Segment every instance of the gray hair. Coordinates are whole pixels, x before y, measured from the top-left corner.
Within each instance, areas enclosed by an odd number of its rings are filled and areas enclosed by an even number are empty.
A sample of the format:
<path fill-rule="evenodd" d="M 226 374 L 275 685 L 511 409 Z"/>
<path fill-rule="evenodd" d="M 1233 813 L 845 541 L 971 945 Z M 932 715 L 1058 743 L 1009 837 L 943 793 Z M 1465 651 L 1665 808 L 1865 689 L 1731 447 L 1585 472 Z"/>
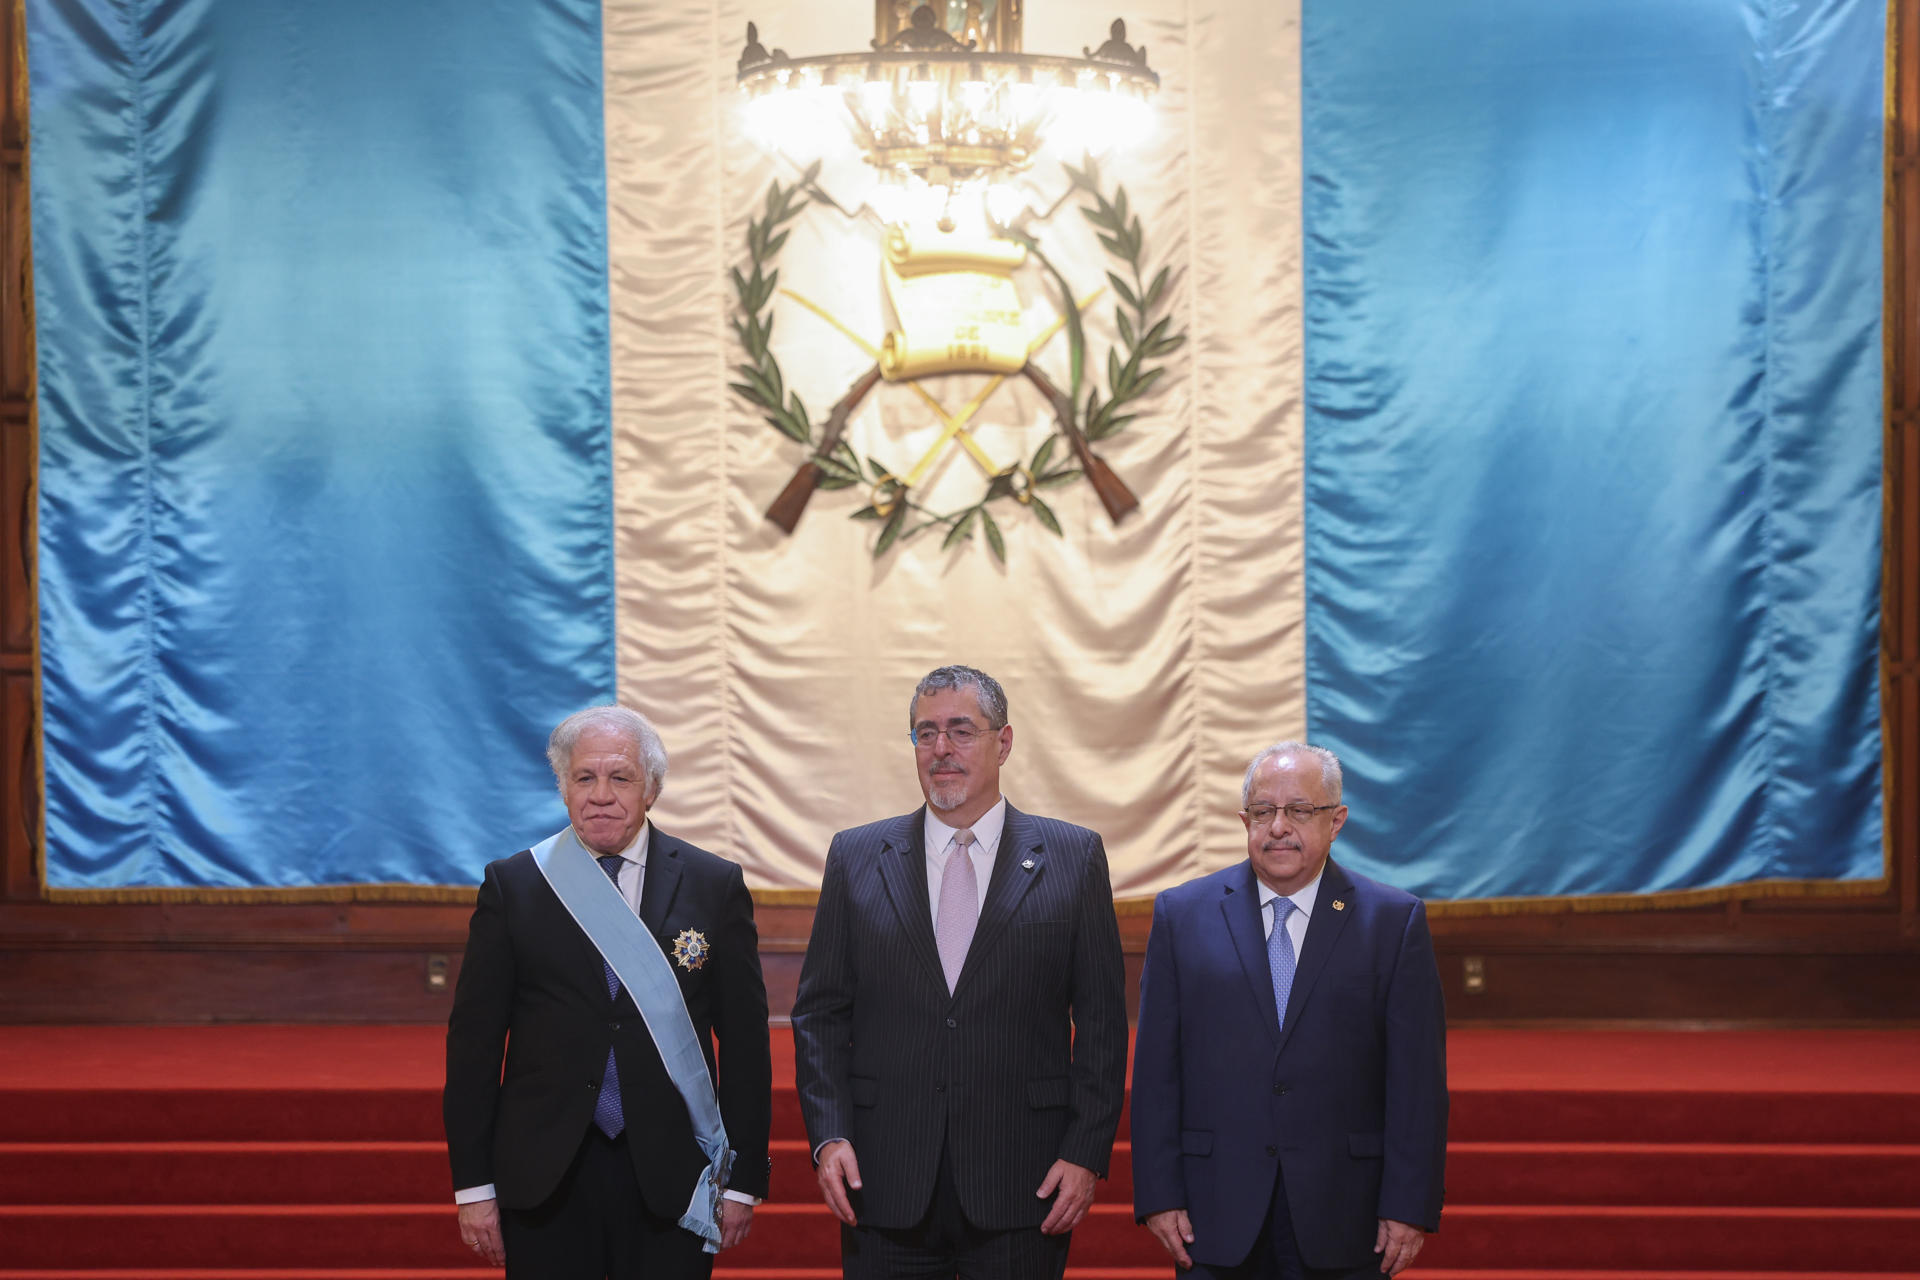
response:
<path fill-rule="evenodd" d="M 1248 767 L 1243 781 L 1242 806 L 1249 802 L 1256 773 L 1267 762 L 1279 757 L 1312 758 L 1320 762 L 1322 786 L 1328 794 L 1328 803 L 1339 805 L 1342 794 L 1342 768 L 1337 756 L 1328 749 L 1290 740 L 1279 742 L 1262 750 L 1254 756 Z"/>
<path fill-rule="evenodd" d="M 948 665 L 936 669 L 920 680 L 909 703 L 909 729 L 913 727 L 915 708 L 920 697 L 940 692 L 965 688 L 973 691 L 990 729 L 998 730 L 1008 724 L 1008 702 L 1003 688 L 994 678 L 979 670 L 961 665 Z"/>
<path fill-rule="evenodd" d="M 572 714 L 555 727 L 549 739 L 547 759 L 563 794 L 574 748 L 580 736 L 589 729 L 611 729 L 627 737 L 635 746 L 646 775 L 649 805 L 658 797 L 668 772 L 668 759 L 662 740 L 650 722 L 638 712 L 617 704 L 606 704 L 588 708 Z"/>

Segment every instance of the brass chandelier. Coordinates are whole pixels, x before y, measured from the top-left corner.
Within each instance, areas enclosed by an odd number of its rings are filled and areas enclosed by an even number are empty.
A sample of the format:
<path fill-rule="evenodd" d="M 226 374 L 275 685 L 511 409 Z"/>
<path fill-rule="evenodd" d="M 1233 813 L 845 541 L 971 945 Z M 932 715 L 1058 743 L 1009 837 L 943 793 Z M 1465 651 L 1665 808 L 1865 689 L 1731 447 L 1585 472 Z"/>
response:
<path fill-rule="evenodd" d="M 782 146 L 804 151 L 819 129 L 838 118 L 881 178 L 879 213 L 890 220 L 936 201 L 948 207 L 961 187 L 983 186 L 990 205 L 1012 199 L 1004 182 L 1030 167 L 1044 142 L 1065 155 L 1103 154 L 1117 143 L 1139 137 L 1150 128 L 1149 101 L 1160 79 L 1147 65 L 1145 49 L 1128 44 L 1124 22 L 1114 20 L 1108 40 L 1078 58 L 1024 53 L 1020 47 L 1024 0 L 875 0 L 875 37 L 868 51 L 794 58 L 762 44 L 755 24 L 750 24 L 736 75 L 754 131 Z"/>

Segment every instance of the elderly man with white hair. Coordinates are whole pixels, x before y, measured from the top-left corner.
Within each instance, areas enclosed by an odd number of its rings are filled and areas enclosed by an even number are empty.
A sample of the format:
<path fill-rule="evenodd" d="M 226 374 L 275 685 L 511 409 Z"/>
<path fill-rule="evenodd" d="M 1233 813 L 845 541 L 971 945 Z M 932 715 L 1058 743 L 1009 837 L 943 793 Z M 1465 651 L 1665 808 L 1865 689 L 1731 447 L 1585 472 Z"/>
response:
<path fill-rule="evenodd" d="M 667 776 L 666 750 L 647 719 L 626 707 L 602 705 L 570 716 L 552 732 L 548 755 L 570 819 L 568 827 L 533 847 L 488 865 L 479 893 L 449 1022 L 444 1114 L 462 1240 L 486 1262 L 530 1280 L 603 1280 L 607 1277 L 705 1278 L 714 1252 L 746 1237 L 757 1202 L 767 1194 L 771 1074 L 767 1010 L 752 904 L 739 866 L 660 831 L 646 818 Z"/>

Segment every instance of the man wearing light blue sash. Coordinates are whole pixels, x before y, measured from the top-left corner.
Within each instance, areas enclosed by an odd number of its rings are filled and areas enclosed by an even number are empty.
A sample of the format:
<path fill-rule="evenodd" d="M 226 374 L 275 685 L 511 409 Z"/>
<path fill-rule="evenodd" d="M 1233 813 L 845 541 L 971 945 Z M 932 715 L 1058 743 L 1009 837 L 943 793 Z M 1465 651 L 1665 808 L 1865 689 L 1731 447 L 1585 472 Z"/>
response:
<path fill-rule="evenodd" d="M 670 836 L 646 821 L 666 776 L 666 753 L 652 725 L 631 709 L 605 705 L 575 714 L 554 729 L 548 752 L 571 825 L 531 849 L 488 865 L 475 909 L 449 1024 L 444 1113 L 462 1240 L 490 1265 L 505 1265 L 510 1280 L 623 1280 L 627 1277 L 708 1277 L 715 1252 L 744 1240 L 767 1186 L 771 1072 L 766 999 L 751 901 L 739 866 Z"/>

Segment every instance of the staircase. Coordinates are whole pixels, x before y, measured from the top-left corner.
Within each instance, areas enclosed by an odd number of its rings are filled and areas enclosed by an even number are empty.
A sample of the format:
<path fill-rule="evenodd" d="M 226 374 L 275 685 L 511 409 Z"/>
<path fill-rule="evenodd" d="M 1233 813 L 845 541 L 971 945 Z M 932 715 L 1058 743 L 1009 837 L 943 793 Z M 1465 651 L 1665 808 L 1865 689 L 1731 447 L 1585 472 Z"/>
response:
<path fill-rule="evenodd" d="M 55 1029 L 67 1045 L 33 1070 L 33 1029 L 0 1028 L 7 1064 L 0 1068 L 0 1280 L 448 1280 L 489 1275 L 458 1242 L 439 1131 L 437 1030 L 425 1028 Z M 1920 1275 L 1920 1033 L 1841 1033 L 1829 1070 L 1809 1065 L 1806 1078 L 1731 1086 L 1748 1033 L 1672 1033 L 1666 1052 L 1691 1064 L 1669 1088 L 1644 1078 L 1612 1085 L 1578 1069 L 1607 1052 L 1607 1033 L 1540 1032 L 1530 1051 L 1543 1068 L 1515 1073 L 1505 1033 L 1459 1032 L 1453 1037 L 1454 1095 L 1446 1220 L 1410 1274 L 1418 1280 L 1822 1280 L 1830 1276 Z M 795 1280 L 837 1276 L 838 1227 L 818 1201 L 791 1083 L 775 1095 L 774 1187 L 747 1243 L 720 1258 L 716 1277 Z M 1130 1165 L 1123 1127 L 1112 1179 L 1074 1241 L 1069 1275 L 1084 1280 L 1140 1280 L 1172 1274 L 1157 1246 L 1130 1218 Z M 1895 1079 L 1849 1080 L 1858 1035 L 1906 1037 L 1875 1050 Z M 140 1044 L 114 1048 L 113 1037 L 172 1037 L 171 1068 L 142 1067 Z M 112 1084 L 60 1063 L 86 1035 L 105 1038 L 88 1059 Z M 776 1061 L 791 1062 L 782 1033 Z M 278 1061 L 269 1041 L 288 1036 Z M 1570 1080 L 1547 1068 L 1565 1059 Z"/>

